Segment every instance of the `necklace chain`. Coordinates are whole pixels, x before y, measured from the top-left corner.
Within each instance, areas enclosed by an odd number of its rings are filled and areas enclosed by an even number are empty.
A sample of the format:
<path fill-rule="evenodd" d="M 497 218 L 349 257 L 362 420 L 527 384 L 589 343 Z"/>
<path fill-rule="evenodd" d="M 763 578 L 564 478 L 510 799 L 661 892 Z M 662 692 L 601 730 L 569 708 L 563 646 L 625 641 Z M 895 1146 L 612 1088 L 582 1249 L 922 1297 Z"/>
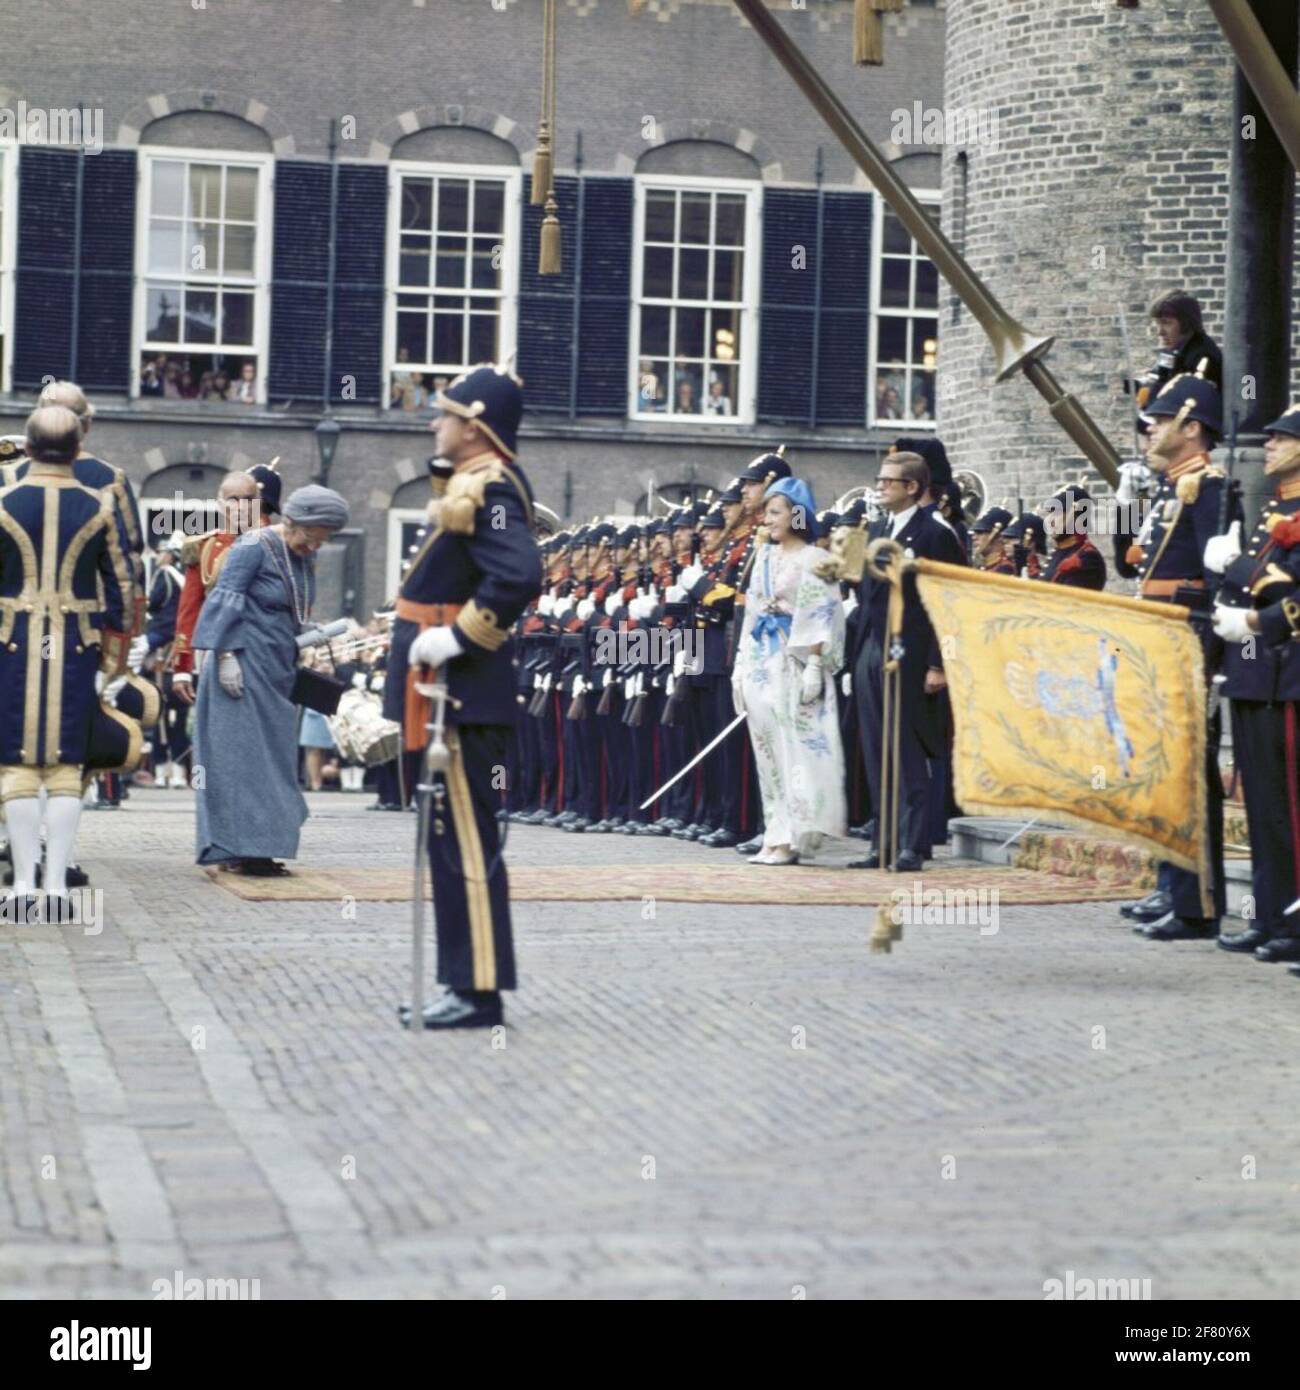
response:
<path fill-rule="evenodd" d="M 294 615 L 300 627 L 305 626 L 307 617 L 307 606 L 305 602 L 300 603 L 297 586 L 293 576 L 293 566 L 287 543 L 282 536 L 277 536 L 284 551 L 283 561 L 273 546 L 271 550 L 272 558 L 282 575 L 286 580 L 289 588 Z"/>

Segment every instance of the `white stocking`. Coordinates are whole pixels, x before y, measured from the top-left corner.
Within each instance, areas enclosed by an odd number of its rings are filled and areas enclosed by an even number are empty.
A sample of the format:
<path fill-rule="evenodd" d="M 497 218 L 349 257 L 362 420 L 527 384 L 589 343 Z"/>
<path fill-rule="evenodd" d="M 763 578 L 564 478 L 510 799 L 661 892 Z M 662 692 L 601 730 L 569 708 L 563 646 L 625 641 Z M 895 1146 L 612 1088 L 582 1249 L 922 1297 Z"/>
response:
<path fill-rule="evenodd" d="M 56 795 L 48 798 L 46 811 L 47 837 L 44 891 L 51 894 L 66 895 L 67 889 L 66 878 L 68 866 L 72 859 L 73 847 L 81 813 L 82 805 L 80 796 Z"/>
<path fill-rule="evenodd" d="M 19 895 L 35 893 L 35 871 L 40 860 L 41 838 L 41 810 L 39 798 L 34 796 L 9 800 L 5 807 L 14 872 L 14 892 Z"/>

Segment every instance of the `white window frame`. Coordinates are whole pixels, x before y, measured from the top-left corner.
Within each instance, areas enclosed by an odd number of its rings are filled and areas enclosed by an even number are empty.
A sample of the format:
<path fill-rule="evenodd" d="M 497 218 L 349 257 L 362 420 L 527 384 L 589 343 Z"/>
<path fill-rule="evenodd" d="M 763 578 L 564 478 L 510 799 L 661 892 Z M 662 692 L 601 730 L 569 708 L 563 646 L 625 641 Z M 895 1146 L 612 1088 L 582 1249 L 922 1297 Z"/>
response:
<path fill-rule="evenodd" d="M 427 524 L 427 510 L 422 508 L 392 507 L 387 514 L 386 580 L 385 597 L 390 598 L 397 593 L 404 577 L 403 567 L 409 557 L 402 550 L 402 526 L 411 522 Z"/>
<path fill-rule="evenodd" d="M 258 172 L 254 267 L 252 283 L 255 326 L 253 345 L 248 349 L 220 349 L 215 345 L 195 344 L 179 347 L 158 346 L 157 352 L 202 354 L 208 352 L 250 353 L 257 358 L 257 405 L 266 404 L 269 369 L 270 289 L 274 229 L 273 188 L 274 155 L 231 151 L 219 149 L 159 146 L 142 149 L 137 176 L 135 283 L 130 394 L 133 399 L 140 395 L 140 364 L 143 353 L 154 351 L 145 337 L 149 280 L 172 278 L 150 273 L 148 266 L 152 169 L 154 162 L 179 161 L 255 167 Z M 237 277 L 212 277 L 212 284 L 241 283 Z"/>
<path fill-rule="evenodd" d="M 0 393 L 9 394 L 12 390 L 14 344 L 14 312 L 18 209 L 17 205 L 19 146 L 16 142 L 0 142 L 0 276 L 0 330 L 4 343 L 3 371 L 0 375 Z"/>
<path fill-rule="evenodd" d="M 699 426 L 753 425 L 756 417 L 759 316 L 758 309 L 761 282 L 762 184 L 755 180 L 720 177 L 676 175 L 668 176 L 640 175 L 634 179 L 634 205 L 632 287 L 628 365 L 628 418 L 668 426 Z M 665 411 L 638 410 L 641 321 L 643 302 L 644 240 L 646 194 L 659 189 L 740 193 L 746 196 L 743 289 L 740 317 L 741 352 L 738 361 L 735 414 L 726 416 L 708 414 L 678 415 Z M 713 307 L 714 301 L 671 300 L 672 305 Z"/>
<path fill-rule="evenodd" d="M 402 177 L 488 179 L 505 183 L 502 269 L 497 361 L 506 362 L 516 350 L 518 326 L 519 268 L 522 245 L 522 169 L 507 166 L 397 160 L 389 163 L 383 354 L 383 387 L 382 408 L 387 411 L 393 373 L 397 370 L 397 299 L 400 292 L 436 295 L 437 291 L 399 287 Z M 400 370 L 422 371 L 426 376 L 447 375 L 454 377 L 476 364 L 469 362 L 458 367 L 400 363 Z M 474 297 L 467 285 L 464 296 Z"/>
<path fill-rule="evenodd" d="M 867 423 L 870 428 L 891 428 L 933 431 L 937 429 L 938 397 L 937 364 L 932 419 L 918 422 L 909 418 L 877 419 L 875 413 L 877 362 L 877 326 L 881 318 L 905 318 L 933 317 L 938 329 L 940 310 L 938 303 L 933 310 L 903 309 L 892 306 L 881 307 L 880 302 L 883 261 L 883 231 L 885 214 L 891 210 L 881 195 L 875 191 L 872 223 L 871 276 L 867 382 Z M 934 189 L 912 190 L 915 198 L 924 206 L 938 207 L 941 203 L 941 190 Z M 910 401 L 905 403 L 910 409 Z"/>

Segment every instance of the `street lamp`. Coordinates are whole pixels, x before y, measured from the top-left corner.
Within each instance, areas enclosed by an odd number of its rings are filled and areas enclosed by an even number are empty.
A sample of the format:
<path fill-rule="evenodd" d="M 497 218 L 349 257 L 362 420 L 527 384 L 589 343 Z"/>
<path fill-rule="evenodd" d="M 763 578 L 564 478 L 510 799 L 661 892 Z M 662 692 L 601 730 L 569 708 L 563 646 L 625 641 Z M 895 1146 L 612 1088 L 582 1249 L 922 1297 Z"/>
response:
<path fill-rule="evenodd" d="M 322 486 L 327 486 L 332 463 L 337 449 L 342 426 L 335 420 L 327 418 L 321 420 L 315 428 L 314 432 L 319 458 L 319 469 L 318 480 Z"/>

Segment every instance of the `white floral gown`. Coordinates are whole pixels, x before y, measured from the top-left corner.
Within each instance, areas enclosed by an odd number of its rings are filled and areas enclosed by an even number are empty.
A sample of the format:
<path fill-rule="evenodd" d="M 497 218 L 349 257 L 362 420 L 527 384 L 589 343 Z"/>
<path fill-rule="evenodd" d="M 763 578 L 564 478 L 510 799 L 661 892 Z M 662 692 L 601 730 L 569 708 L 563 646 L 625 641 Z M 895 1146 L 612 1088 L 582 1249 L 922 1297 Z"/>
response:
<path fill-rule="evenodd" d="M 764 842 L 768 845 L 790 844 L 799 854 L 812 854 L 823 837 L 846 834 L 844 762 L 833 683 L 844 657 L 845 624 L 838 583 L 820 578 L 815 568 L 827 555 L 810 544 L 788 552 L 772 543 L 763 547 L 756 558 L 746 598 L 735 676 L 740 683 L 759 778 L 765 822 Z M 821 644 L 823 691 L 817 701 L 804 704 L 800 698 L 804 662 L 815 645 Z"/>

